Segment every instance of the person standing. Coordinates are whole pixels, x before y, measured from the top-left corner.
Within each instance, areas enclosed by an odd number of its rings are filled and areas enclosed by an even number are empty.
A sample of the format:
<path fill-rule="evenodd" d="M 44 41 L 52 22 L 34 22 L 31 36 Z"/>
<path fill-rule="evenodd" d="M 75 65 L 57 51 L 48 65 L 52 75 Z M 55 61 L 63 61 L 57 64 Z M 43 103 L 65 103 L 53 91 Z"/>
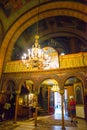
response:
<path fill-rule="evenodd" d="M 69 105 L 70 113 L 71 116 L 75 117 L 76 115 L 76 103 L 73 97 L 70 99 Z"/>
<path fill-rule="evenodd" d="M 37 105 L 36 97 L 34 95 L 33 100 L 32 106 L 31 110 L 33 114 L 33 118 L 35 118 L 36 109 Z"/>
<path fill-rule="evenodd" d="M 76 103 L 73 97 L 70 99 L 69 106 L 70 113 L 71 119 L 71 123 L 74 123 L 76 126 L 77 121 L 76 114 Z"/>

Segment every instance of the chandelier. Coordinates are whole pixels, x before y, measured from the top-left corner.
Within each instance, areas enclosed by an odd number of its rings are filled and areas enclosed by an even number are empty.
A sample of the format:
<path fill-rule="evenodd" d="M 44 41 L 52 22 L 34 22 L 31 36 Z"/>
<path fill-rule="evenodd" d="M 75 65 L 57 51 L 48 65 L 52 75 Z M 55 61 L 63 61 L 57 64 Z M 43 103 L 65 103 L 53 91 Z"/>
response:
<path fill-rule="evenodd" d="M 31 46 L 33 47 L 30 49 L 28 49 L 28 52 L 23 54 L 22 59 L 23 63 L 25 64 L 28 69 L 29 67 L 30 66 L 34 68 L 34 67 L 43 68 L 49 66 L 51 58 L 52 57 L 48 56 L 48 54 L 43 50 L 45 49 L 41 49 L 40 46 L 39 42 L 38 27 L 38 21 L 40 20 L 37 20 L 37 35 L 35 37 L 35 44 Z M 37 8 L 38 10 L 38 14 L 39 14 L 39 7 Z M 37 18 L 39 18 L 39 15 L 38 16 L 37 14 Z M 39 2 L 40 4 L 40 1 Z"/>
<path fill-rule="evenodd" d="M 43 49 L 40 48 L 40 45 L 38 41 L 39 37 L 39 35 L 36 35 L 35 38 L 35 44 L 31 46 L 33 47 L 30 49 L 28 49 L 28 53 L 24 53 L 22 57 L 22 59 L 23 63 L 26 65 L 27 69 L 29 66 L 41 68 L 49 66 L 51 58 L 52 57 L 48 56 L 49 55 L 45 53 Z"/>
<path fill-rule="evenodd" d="M 59 86 L 56 84 L 54 84 L 51 89 L 53 92 L 58 92 L 59 90 Z"/>

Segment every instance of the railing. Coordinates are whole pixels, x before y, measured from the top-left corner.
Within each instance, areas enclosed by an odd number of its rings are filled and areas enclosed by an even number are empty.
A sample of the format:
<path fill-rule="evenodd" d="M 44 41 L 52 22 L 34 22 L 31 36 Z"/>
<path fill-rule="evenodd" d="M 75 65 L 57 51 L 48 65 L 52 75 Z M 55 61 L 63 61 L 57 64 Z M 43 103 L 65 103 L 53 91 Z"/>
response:
<path fill-rule="evenodd" d="M 64 56 L 59 56 L 59 68 L 55 68 L 57 69 L 70 68 L 80 67 L 84 67 L 87 66 L 87 52 L 82 52 L 80 53 L 72 54 L 62 55 Z M 21 60 L 17 61 L 13 61 L 6 63 L 6 64 L 4 68 L 4 73 L 20 72 L 24 72 L 37 71 L 44 71 L 44 69 L 33 68 L 31 67 L 27 68 L 22 62 Z"/>
<path fill-rule="evenodd" d="M 62 56 L 60 56 L 60 68 L 65 68 L 78 67 L 87 66 L 87 52 L 83 53 L 81 52 L 82 53 L 70 54 Z"/>

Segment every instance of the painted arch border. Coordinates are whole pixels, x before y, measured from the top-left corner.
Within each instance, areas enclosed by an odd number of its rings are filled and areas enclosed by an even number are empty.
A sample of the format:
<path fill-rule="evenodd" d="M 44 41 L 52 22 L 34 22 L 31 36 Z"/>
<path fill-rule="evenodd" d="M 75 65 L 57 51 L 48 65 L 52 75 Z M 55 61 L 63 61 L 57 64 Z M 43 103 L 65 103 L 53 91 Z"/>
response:
<path fill-rule="evenodd" d="M 64 87 L 64 85 L 67 79 L 69 79 L 71 77 L 75 77 L 79 79 L 80 80 L 81 80 L 83 88 L 83 93 L 86 87 L 86 80 L 85 82 L 86 79 L 84 75 L 84 74 L 76 72 L 73 73 L 73 72 L 70 73 L 64 75 L 66 76 L 63 76 L 62 87 Z"/>

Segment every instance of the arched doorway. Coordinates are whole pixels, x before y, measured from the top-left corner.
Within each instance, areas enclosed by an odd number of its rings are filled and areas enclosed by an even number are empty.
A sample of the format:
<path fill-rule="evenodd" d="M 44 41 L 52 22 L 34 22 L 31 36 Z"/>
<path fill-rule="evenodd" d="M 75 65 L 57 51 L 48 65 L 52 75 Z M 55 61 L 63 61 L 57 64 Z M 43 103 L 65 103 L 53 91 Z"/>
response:
<path fill-rule="evenodd" d="M 65 111 L 67 112 L 68 116 L 70 116 L 69 107 L 69 102 L 70 98 L 72 98 L 73 97 L 76 103 L 76 116 L 81 118 L 85 118 L 84 111 L 84 105 L 83 90 L 83 84 L 81 80 L 77 77 L 75 76 L 71 76 L 73 77 L 69 77 L 66 81 L 64 87 L 64 88 L 67 92 L 67 100 L 66 98 L 64 102 L 65 106 Z"/>
<path fill-rule="evenodd" d="M 16 94 L 15 89 L 15 85 L 14 81 L 10 80 L 8 81 L 7 81 L 5 89 L 6 93 L 4 94 L 2 98 L 3 98 L 4 105 L 5 117 L 3 118 L 7 119 L 11 119 L 14 118 L 15 108 L 15 100 Z"/>
<path fill-rule="evenodd" d="M 59 92 L 59 88 L 58 83 L 55 79 L 47 79 L 45 80 L 41 83 L 40 88 L 38 99 L 38 102 L 40 110 L 39 109 L 40 114 L 46 114 L 44 115 L 49 114 L 61 114 L 61 96 Z"/>
<path fill-rule="evenodd" d="M 33 94 L 32 96 L 33 90 L 33 81 L 31 80 L 26 80 L 22 82 L 21 85 L 19 97 L 18 106 L 18 115 L 16 115 L 20 118 L 24 118 L 22 119 L 27 118 L 32 116 L 31 113 L 31 109 L 33 98 Z"/>

